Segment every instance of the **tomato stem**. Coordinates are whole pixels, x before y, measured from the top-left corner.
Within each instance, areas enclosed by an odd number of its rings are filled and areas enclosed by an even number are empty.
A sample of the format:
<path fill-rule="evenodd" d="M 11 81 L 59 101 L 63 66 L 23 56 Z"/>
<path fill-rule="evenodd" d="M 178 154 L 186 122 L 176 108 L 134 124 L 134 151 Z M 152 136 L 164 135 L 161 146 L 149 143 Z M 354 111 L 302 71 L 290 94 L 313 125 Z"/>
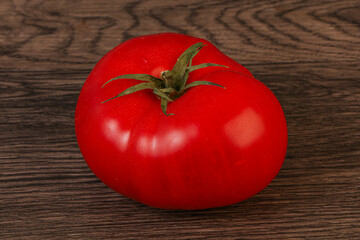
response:
<path fill-rule="evenodd" d="M 113 99 L 139 91 L 147 89 L 152 89 L 154 94 L 161 98 L 161 109 L 166 116 L 174 114 L 167 114 L 167 103 L 175 100 L 184 94 L 187 89 L 201 85 L 211 85 L 225 88 L 218 84 L 207 81 L 196 81 L 186 85 L 190 72 L 203 68 L 214 66 L 223 67 L 228 67 L 213 63 L 204 63 L 197 65 L 192 65 L 192 60 L 204 46 L 204 43 L 198 42 L 190 47 L 181 54 L 173 68 L 162 72 L 159 78 L 146 74 L 129 74 L 118 76 L 107 81 L 102 87 L 115 80 L 122 79 L 133 79 L 143 81 L 145 82 L 135 85 L 127 89 L 115 96 L 101 103 L 104 103 Z"/>

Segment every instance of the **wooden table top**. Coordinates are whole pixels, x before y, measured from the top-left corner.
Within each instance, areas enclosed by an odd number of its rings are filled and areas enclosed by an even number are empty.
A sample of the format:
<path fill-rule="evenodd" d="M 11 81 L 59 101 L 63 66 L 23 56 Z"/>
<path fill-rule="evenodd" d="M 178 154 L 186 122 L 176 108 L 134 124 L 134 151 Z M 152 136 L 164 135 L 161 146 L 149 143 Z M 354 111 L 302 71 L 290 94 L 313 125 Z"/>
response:
<path fill-rule="evenodd" d="M 205 239 L 213 238 L 262 239 L 360 239 L 360 1 L 268 1 L 194 0 L 181 2 L 176 0 L 133 0 L 129 1 L 77 0 L 50 1 L 40 0 L 23 1 L 1 0 L 0 5 L 0 239 L 130 239 L 134 238 Z M 133 37 L 161 32 L 179 32 L 207 39 L 226 54 L 246 67 L 275 93 L 283 107 L 288 124 L 289 142 L 287 154 L 283 167 L 274 181 L 260 193 L 240 203 L 227 207 L 197 211 L 175 211 L 155 209 L 130 200 L 111 190 L 95 177 L 84 161 L 77 145 L 74 128 L 74 115 L 78 94 L 91 69 L 102 56 L 118 44 Z"/>

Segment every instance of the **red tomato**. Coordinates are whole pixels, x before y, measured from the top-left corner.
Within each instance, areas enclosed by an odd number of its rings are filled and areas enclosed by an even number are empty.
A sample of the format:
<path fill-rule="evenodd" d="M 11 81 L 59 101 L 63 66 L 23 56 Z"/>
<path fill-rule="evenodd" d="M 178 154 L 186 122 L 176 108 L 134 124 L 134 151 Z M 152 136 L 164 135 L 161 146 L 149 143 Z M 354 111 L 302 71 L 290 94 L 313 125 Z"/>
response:
<path fill-rule="evenodd" d="M 249 71 L 222 53 L 209 42 L 202 39 L 180 34 L 165 33 L 139 37 L 126 41 L 112 50 L 99 61 L 87 79 L 81 91 L 76 108 L 75 121 L 76 134 L 79 146 L 85 160 L 97 177 L 110 187 L 121 194 L 135 200 L 154 207 L 170 209 L 202 209 L 230 205 L 246 199 L 259 192 L 270 183 L 280 170 L 286 153 L 287 143 L 287 128 L 282 108 L 274 95 L 264 84 L 252 77 Z M 126 74 L 149 74 L 159 79 L 163 71 L 172 69 L 180 55 L 191 46 L 199 42 L 206 44 L 192 60 L 192 64 L 213 63 L 228 66 L 228 68 L 212 66 L 190 72 L 187 84 L 199 80 L 212 82 L 225 87 L 209 86 L 198 86 L 190 88 L 181 96 L 168 104 L 167 112 L 175 115 L 167 116 L 162 112 L 159 97 L 153 94 L 152 90 L 143 90 L 102 103 L 128 88 L 142 82 L 132 79 L 119 79 L 102 88 L 103 84 L 115 77 Z"/>

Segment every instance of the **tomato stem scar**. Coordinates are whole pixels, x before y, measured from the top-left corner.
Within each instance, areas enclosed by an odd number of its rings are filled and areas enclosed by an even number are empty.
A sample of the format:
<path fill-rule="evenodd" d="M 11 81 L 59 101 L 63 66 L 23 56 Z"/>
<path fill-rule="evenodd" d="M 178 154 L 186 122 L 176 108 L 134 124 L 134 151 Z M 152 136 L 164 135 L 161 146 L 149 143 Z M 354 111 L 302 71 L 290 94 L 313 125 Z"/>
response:
<path fill-rule="evenodd" d="M 174 114 L 167 114 L 167 103 L 173 101 L 182 96 L 189 88 L 202 85 L 211 85 L 224 88 L 223 86 L 207 81 L 195 81 L 187 85 L 187 81 L 190 72 L 203 68 L 216 66 L 219 67 L 229 67 L 213 63 L 204 63 L 197 65 L 192 65 L 192 61 L 193 59 L 205 45 L 201 41 L 191 46 L 180 55 L 172 69 L 173 70 L 166 70 L 161 73 L 160 78 L 158 78 L 148 74 L 131 74 L 121 75 L 111 79 L 104 83 L 102 87 L 115 80 L 124 79 L 133 79 L 141 81 L 144 81 L 125 90 L 117 95 L 102 102 L 103 103 L 107 102 L 116 98 L 147 89 L 152 89 L 154 94 L 160 98 L 161 102 L 161 108 L 164 114 L 168 116 Z"/>

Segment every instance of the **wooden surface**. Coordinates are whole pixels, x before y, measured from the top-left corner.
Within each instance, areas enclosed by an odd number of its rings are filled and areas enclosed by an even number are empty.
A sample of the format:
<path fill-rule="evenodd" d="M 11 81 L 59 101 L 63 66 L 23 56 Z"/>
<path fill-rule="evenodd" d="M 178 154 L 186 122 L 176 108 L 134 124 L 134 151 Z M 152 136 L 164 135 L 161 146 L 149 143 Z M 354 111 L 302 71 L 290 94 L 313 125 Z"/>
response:
<path fill-rule="evenodd" d="M 130 1 L 76 0 L 48 1 L 40 0 L 0 0 L 0 239 L 111 239 L 152 238 L 187 239 L 196 238 L 279 239 L 360 239 L 360 2 L 355 0 L 345 1 L 232 1 L 198 0 L 187 1 L 167 0 Z M 174 211 L 154 209 L 132 201 L 112 191 L 97 179 L 87 166 L 78 148 L 74 130 L 74 115 L 77 98 L 83 83 L 96 62 L 107 52 L 120 43 L 135 36 L 169 31 L 183 33 L 208 39 L 226 54 L 245 66 L 274 92 L 283 106 L 288 123 L 289 143 L 286 160 L 277 178 L 262 192 L 243 202 L 228 207 L 199 211 Z"/>

